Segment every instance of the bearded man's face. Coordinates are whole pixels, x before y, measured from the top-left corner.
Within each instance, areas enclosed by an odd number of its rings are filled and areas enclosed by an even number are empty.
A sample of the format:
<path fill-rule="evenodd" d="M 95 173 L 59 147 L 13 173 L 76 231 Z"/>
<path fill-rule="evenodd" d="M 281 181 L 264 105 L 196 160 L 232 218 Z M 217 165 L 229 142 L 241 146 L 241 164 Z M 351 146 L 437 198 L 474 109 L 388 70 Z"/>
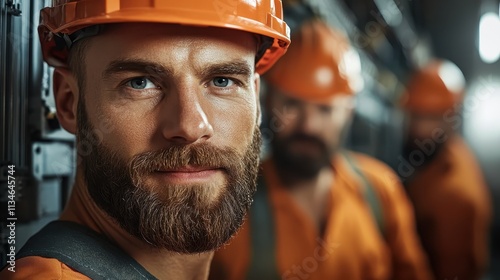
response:
<path fill-rule="evenodd" d="M 129 233 L 155 247 L 183 253 L 192 253 L 213 250 L 227 241 L 241 225 L 254 193 L 259 160 L 260 138 L 258 127 L 258 90 L 259 76 L 254 72 L 256 39 L 246 32 L 215 28 L 204 28 L 147 24 L 117 24 L 107 27 L 86 46 L 84 80 L 79 79 L 79 97 L 77 108 L 77 145 L 85 145 L 85 154 L 80 153 L 81 169 L 91 197 L 99 207 Z M 106 129 L 101 125 L 106 122 Z"/>

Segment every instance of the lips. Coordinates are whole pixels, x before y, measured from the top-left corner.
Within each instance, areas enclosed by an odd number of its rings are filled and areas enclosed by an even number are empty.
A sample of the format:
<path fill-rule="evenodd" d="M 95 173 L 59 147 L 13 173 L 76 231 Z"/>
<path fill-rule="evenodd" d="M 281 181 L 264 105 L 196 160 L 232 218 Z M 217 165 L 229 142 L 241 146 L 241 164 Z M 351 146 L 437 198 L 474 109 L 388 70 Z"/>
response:
<path fill-rule="evenodd" d="M 171 173 L 196 173 L 200 172 L 211 171 L 219 170 L 222 168 L 216 167 L 210 167 L 190 166 L 186 166 L 184 167 L 177 168 L 173 169 L 169 169 L 157 170 L 154 172 Z"/>
<path fill-rule="evenodd" d="M 219 180 L 222 178 L 224 169 L 216 167 L 190 166 L 181 167 L 172 169 L 168 169 L 156 170 L 153 174 L 159 179 L 166 183 L 174 183 L 178 184 L 191 183 L 196 183 L 194 182 L 202 183 L 212 181 L 217 179 Z"/>

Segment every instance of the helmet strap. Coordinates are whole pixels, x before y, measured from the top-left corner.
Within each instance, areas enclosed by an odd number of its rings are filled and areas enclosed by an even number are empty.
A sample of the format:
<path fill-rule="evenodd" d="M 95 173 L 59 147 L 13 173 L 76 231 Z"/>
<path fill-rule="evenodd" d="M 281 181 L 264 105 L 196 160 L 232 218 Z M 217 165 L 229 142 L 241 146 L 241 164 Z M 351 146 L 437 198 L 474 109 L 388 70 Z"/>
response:
<path fill-rule="evenodd" d="M 86 27 L 76 31 L 74 33 L 70 34 L 59 33 L 55 35 L 56 44 L 59 46 L 64 45 L 62 46 L 66 47 L 69 51 L 73 45 L 78 41 L 88 37 L 94 36 L 98 34 L 102 26 L 98 25 L 92 25 L 87 27 Z"/>

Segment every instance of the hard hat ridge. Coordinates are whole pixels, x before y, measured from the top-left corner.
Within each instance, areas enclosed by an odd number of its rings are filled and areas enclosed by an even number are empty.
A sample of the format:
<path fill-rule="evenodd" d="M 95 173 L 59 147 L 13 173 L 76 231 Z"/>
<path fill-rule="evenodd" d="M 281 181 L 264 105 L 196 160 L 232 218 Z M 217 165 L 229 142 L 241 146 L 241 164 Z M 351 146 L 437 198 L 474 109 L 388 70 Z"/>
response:
<path fill-rule="evenodd" d="M 68 52 L 68 48 L 61 49 L 62 45 L 59 38 L 63 39 L 66 45 L 72 45 L 76 40 L 93 34 L 80 31 L 87 27 L 110 23 L 145 22 L 217 27 L 245 31 L 263 37 L 259 58 L 256 62 L 256 72 L 262 73 L 272 66 L 276 60 L 284 54 L 290 42 L 289 29 L 284 21 L 281 0 L 260 0 L 246 1 L 224 0 L 209 1 L 203 0 L 185 0 L 181 1 L 165 0 L 54 0 L 51 7 L 41 9 L 39 30 L 44 60 L 51 66 L 66 66 Z"/>

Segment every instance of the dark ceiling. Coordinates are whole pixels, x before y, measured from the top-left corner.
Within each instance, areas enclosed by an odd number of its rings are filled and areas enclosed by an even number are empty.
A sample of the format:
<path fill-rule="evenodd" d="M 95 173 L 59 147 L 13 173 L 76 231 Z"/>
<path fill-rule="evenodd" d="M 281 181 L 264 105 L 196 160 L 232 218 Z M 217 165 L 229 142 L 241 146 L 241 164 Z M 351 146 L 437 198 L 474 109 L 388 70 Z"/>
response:
<path fill-rule="evenodd" d="M 407 53 L 403 46 L 404 40 L 397 38 L 398 29 L 403 29 L 402 33 L 406 33 L 406 28 L 410 27 L 420 39 L 428 39 L 430 44 L 430 51 L 434 56 L 451 60 L 459 66 L 468 80 L 475 78 L 480 75 L 500 73 L 500 63 L 486 64 L 481 61 L 478 52 L 479 21 L 481 14 L 490 11 L 498 13 L 499 9 L 498 0 L 484 1 L 474 0 L 355 0 L 340 0 L 355 14 L 357 28 L 363 29 L 370 21 L 378 21 L 377 16 L 380 12 L 381 4 L 390 2 L 400 8 L 409 26 L 394 26 L 385 31 L 387 37 L 394 49 L 393 52 L 398 58 L 407 59 L 410 57 L 402 55 Z M 399 61 L 400 64 L 406 64 L 412 68 L 412 61 Z"/>

